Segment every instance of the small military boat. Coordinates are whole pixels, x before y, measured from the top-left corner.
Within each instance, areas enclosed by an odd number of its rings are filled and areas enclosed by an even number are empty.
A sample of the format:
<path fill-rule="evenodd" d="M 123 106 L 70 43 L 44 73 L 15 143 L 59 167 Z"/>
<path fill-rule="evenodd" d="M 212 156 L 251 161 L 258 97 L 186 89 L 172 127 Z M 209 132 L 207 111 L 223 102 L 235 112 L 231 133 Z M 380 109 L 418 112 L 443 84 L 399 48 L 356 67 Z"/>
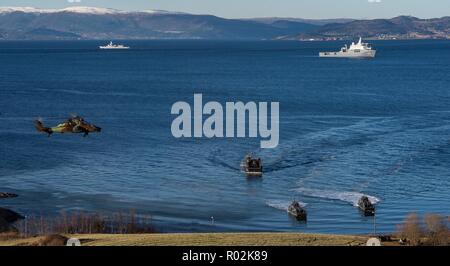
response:
<path fill-rule="evenodd" d="M 307 219 L 307 213 L 305 209 L 300 206 L 299 202 L 294 200 L 289 206 L 287 212 L 294 217 L 299 221 L 306 221 Z"/>
<path fill-rule="evenodd" d="M 373 204 L 367 196 L 363 196 L 359 199 L 358 204 L 358 206 L 360 210 L 364 213 L 365 216 L 370 216 L 375 215 L 375 208 Z"/>
<path fill-rule="evenodd" d="M 261 177 L 263 172 L 263 169 L 262 162 L 261 158 L 254 158 L 249 154 L 247 154 L 241 164 L 241 169 L 244 173 L 245 172 L 248 177 Z"/>

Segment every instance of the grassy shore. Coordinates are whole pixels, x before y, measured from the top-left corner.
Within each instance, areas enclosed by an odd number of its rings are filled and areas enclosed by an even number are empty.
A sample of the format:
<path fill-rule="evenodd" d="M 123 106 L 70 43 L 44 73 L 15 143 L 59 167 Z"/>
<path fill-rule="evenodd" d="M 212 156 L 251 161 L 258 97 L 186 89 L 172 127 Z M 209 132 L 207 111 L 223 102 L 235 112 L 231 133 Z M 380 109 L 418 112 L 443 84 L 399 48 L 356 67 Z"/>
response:
<path fill-rule="evenodd" d="M 365 245 L 368 238 L 363 236 L 339 235 L 317 234 L 289 233 L 188 233 L 184 234 L 103 234 L 65 235 L 69 238 L 74 237 L 80 239 L 83 246 L 346 246 Z M 42 241 L 44 237 L 33 237 L 29 238 L 18 238 L 0 239 L 0 246 L 28 246 L 39 245 Z"/>

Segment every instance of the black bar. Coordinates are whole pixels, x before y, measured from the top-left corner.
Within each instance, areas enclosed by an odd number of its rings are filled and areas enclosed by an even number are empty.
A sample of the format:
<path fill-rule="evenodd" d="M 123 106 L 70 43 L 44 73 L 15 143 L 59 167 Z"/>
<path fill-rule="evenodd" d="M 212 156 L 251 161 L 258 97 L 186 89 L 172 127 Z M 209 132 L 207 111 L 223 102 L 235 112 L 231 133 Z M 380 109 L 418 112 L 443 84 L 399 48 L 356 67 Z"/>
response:
<path fill-rule="evenodd" d="M 126 265 L 131 266 L 130 262 L 145 262 L 138 265 L 150 265 L 154 262 L 177 263 L 175 265 L 194 264 L 270 264 L 288 261 L 300 261 L 305 262 L 297 265 L 307 264 L 306 261 L 312 261 L 316 264 L 325 263 L 349 262 L 353 261 L 360 262 L 364 261 L 379 264 L 400 259 L 404 262 L 409 261 L 413 262 L 428 257 L 433 258 L 433 261 L 447 260 L 450 253 L 450 247 L 5 247 L 0 249 L 1 265 L 12 265 L 7 262 L 35 262 L 42 261 L 59 263 L 57 265 L 90 265 L 94 262 L 102 263 L 112 261 Z M 211 254 L 215 254 L 213 263 L 210 256 L 195 257 L 195 254 Z"/>

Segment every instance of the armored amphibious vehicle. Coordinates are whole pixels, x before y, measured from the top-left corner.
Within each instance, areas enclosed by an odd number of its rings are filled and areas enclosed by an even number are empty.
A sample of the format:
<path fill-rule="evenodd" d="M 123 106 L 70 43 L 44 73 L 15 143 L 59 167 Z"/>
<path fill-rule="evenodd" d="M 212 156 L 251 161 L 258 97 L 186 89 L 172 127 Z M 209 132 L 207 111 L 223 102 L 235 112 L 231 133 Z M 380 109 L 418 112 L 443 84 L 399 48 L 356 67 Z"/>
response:
<path fill-rule="evenodd" d="M 263 173 L 263 169 L 262 162 L 261 158 L 254 158 L 249 154 L 247 154 L 244 159 L 241 163 L 241 169 L 247 176 L 248 177 L 261 177 Z"/>
<path fill-rule="evenodd" d="M 288 213 L 294 217 L 299 221 L 306 221 L 307 219 L 307 213 L 305 209 L 300 206 L 299 202 L 294 200 L 289 206 L 288 209 Z"/>
<path fill-rule="evenodd" d="M 363 196 L 359 199 L 358 204 L 358 206 L 360 210 L 364 213 L 365 216 L 370 216 L 375 215 L 375 208 L 373 204 L 367 196 Z"/>

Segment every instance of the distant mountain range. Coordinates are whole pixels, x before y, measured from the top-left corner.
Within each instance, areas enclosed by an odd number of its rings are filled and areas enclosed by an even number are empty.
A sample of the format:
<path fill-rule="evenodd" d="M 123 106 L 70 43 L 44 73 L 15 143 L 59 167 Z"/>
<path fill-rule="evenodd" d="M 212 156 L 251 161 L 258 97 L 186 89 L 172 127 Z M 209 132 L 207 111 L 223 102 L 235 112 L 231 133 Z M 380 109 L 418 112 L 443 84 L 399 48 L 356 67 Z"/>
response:
<path fill-rule="evenodd" d="M 72 7 L 64 9 L 40 9 L 25 7 L 0 7 L 0 39 L 7 40 L 43 40 L 72 39 L 215 39 L 279 39 L 302 40 L 345 39 L 360 36 L 367 38 L 450 38 L 450 17 L 424 20 L 412 17 L 399 17 L 391 19 L 362 20 L 344 19 L 313 20 L 293 18 L 226 19 L 210 15 L 197 15 L 185 13 L 154 10 L 150 10 L 131 12 L 112 9 L 88 7 Z"/>
<path fill-rule="evenodd" d="M 345 39 L 354 38 L 360 36 L 370 39 L 428 39 L 432 38 L 445 39 L 450 39 L 450 16 L 441 18 L 429 19 L 421 19 L 409 16 L 401 16 L 390 19 L 356 20 L 344 23 L 335 23 L 327 24 L 309 31 L 290 36 L 284 36 L 283 39 Z"/>

